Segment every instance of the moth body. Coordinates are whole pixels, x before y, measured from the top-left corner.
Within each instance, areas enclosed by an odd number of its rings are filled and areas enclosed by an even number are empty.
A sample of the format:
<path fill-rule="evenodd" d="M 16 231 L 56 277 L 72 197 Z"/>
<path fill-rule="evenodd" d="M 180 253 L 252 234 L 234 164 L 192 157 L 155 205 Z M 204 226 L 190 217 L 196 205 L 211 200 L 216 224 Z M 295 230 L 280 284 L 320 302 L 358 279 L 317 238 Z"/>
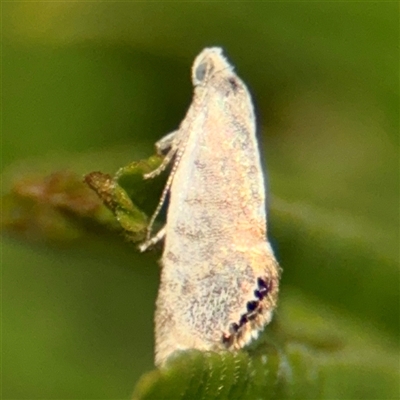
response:
<path fill-rule="evenodd" d="M 192 70 L 194 89 L 193 100 L 185 118 L 177 131 L 160 141 L 159 148 L 168 149 L 165 163 L 173 162 L 172 170 L 164 194 L 170 193 L 166 224 L 162 233 L 165 237 L 160 284 L 155 320 L 156 346 L 156 365 L 162 365 L 175 350 L 195 349 L 204 350 L 236 350 L 250 342 L 271 319 L 277 298 L 279 278 L 279 268 L 267 239 L 267 226 L 265 204 L 265 187 L 255 130 L 255 119 L 251 97 L 245 85 L 233 70 L 219 48 L 206 48 L 196 57 Z M 150 175 L 157 174 L 164 166 Z"/>

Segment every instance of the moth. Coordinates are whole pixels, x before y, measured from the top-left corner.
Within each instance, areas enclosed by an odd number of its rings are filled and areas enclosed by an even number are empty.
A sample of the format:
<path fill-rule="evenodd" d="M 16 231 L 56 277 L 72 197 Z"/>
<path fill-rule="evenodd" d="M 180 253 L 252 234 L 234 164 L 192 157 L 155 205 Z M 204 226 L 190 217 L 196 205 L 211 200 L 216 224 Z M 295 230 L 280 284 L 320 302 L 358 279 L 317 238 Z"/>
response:
<path fill-rule="evenodd" d="M 142 251 L 164 238 L 165 242 L 161 263 L 161 281 L 156 305 L 155 326 L 155 364 L 161 367 L 175 350 L 195 349 L 207 351 L 236 350 L 248 344 L 271 319 L 277 301 L 280 269 L 267 238 L 266 199 L 264 180 L 256 134 L 255 118 L 251 96 L 247 88 L 224 56 L 220 47 L 204 48 L 196 58 L 192 67 L 193 99 L 185 117 L 177 130 L 169 134 L 156 143 L 156 150 L 166 156 L 157 169 L 144 176 L 146 180 L 155 177 L 171 163 L 171 170 L 159 204 L 149 224 L 147 240 L 140 246 Z M 166 224 L 155 236 L 151 237 L 152 226 L 167 196 L 169 196 Z"/>

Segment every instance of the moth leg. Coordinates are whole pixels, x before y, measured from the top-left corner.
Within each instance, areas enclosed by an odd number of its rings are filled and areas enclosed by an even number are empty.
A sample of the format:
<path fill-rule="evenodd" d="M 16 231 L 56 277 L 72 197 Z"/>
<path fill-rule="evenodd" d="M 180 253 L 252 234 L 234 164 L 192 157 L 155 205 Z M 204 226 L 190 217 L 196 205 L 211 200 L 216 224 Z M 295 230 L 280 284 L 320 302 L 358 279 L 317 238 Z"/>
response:
<path fill-rule="evenodd" d="M 151 233 L 153 225 L 162 207 L 163 206 L 168 193 L 171 186 L 174 174 L 172 171 L 168 178 L 165 186 L 158 204 L 150 220 L 147 228 L 147 232 L 146 239 L 145 243 L 150 240 L 151 240 Z"/>
<path fill-rule="evenodd" d="M 150 240 L 152 227 L 165 201 L 170 189 L 173 179 L 186 145 L 187 137 L 184 131 L 177 130 L 165 136 L 156 144 L 156 148 L 161 149 L 165 149 L 169 148 L 168 152 L 159 167 L 150 173 L 144 175 L 145 179 L 153 178 L 162 172 L 170 162 L 174 159 L 173 165 L 160 199 L 160 200 L 150 220 L 147 230 L 146 242 Z"/>
<path fill-rule="evenodd" d="M 164 225 L 153 237 L 149 238 L 139 246 L 139 250 L 142 252 L 146 251 L 148 248 L 154 245 L 160 241 L 165 237 L 166 231 L 166 226 Z"/>
<path fill-rule="evenodd" d="M 174 131 L 160 139 L 155 145 L 157 153 L 161 155 L 167 151 L 165 157 L 159 167 L 149 173 L 144 174 L 144 179 L 149 179 L 153 178 L 157 176 L 164 171 L 175 155 L 178 149 L 177 146 L 173 146 L 175 137 L 176 137 L 179 131 Z"/>
<path fill-rule="evenodd" d="M 175 137 L 179 131 L 177 130 L 166 135 L 159 140 L 155 143 L 155 146 L 157 154 L 162 155 L 169 151 L 172 147 L 172 143 L 173 143 Z"/>

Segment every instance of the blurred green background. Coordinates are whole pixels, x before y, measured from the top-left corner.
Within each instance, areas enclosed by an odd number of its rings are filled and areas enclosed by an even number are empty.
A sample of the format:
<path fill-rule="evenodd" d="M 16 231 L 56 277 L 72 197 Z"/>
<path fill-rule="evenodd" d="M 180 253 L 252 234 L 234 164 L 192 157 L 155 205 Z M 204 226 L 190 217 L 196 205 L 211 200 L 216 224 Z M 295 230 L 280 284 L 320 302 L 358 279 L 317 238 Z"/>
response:
<path fill-rule="evenodd" d="M 361 385 L 380 387 L 382 398 L 391 398 L 394 383 L 386 383 L 378 368 L 398 365 L 399 291 L 399 164 L 398 144 L 399 122 L 399 5 L 395 2 L 305 2 L 293 3 L 211 2 L 133 3 L 11 2 L 2 4 L 3 41 L 2 46 L 2 143 L 3 193 L 12 179 L 37 168 L 49 172 L 66 167 L 81 174 L 96 170 L 111 173 L 131 161 L 152 155 L 154 141 L 178 126 L 191 100 L 190 66 L 194 58 L 205 46 L 222 46 L 241 77 L 248 84 L 255 99 L 263 151 L 266 156 L 270 194 L 269 229 L 276 252 L 283 268 L 281 306 L 291 311 L 291 305 L 312 304 L 313 314 L 340 315 L 348 322 L 345 328 L 370 335 L 370 348 L 379 355 L 364 359 L 365 366 L 378 369 L 371 375 L 356 375 L 360 398 L 368 398 Z M 153 316 L 159 270 L 156 253 L 140 255 L 123 238 L 94 234 L 63 246 L 54 246 L 3 234 L 2 257 L 2 393 L 3 399 L 68 399 L 129 398 L 139 375 L 153 368 Z M 350 385 L 351 371 L 337 378 L 338 392 L 329 392 L 332 399 Z"/>

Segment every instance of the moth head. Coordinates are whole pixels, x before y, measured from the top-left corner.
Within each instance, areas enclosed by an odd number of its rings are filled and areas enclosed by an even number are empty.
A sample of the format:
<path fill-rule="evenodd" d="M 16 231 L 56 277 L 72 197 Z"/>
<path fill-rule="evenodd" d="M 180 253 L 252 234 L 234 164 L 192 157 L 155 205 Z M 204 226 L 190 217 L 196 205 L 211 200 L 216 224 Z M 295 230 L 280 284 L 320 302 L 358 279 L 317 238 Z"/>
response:
<path fill-rule="evenodd" d="M 222 53 L 222 49 L 217 47 L 213 47 L 211 48 L 205 48 L 196 58 L 193 64 L 192 71 L 192 81 L 194 86 L 205 86 L 215 74 L 224 71 L 229 73 L 233 71 L 233 67 L 229 63 Z"/>

